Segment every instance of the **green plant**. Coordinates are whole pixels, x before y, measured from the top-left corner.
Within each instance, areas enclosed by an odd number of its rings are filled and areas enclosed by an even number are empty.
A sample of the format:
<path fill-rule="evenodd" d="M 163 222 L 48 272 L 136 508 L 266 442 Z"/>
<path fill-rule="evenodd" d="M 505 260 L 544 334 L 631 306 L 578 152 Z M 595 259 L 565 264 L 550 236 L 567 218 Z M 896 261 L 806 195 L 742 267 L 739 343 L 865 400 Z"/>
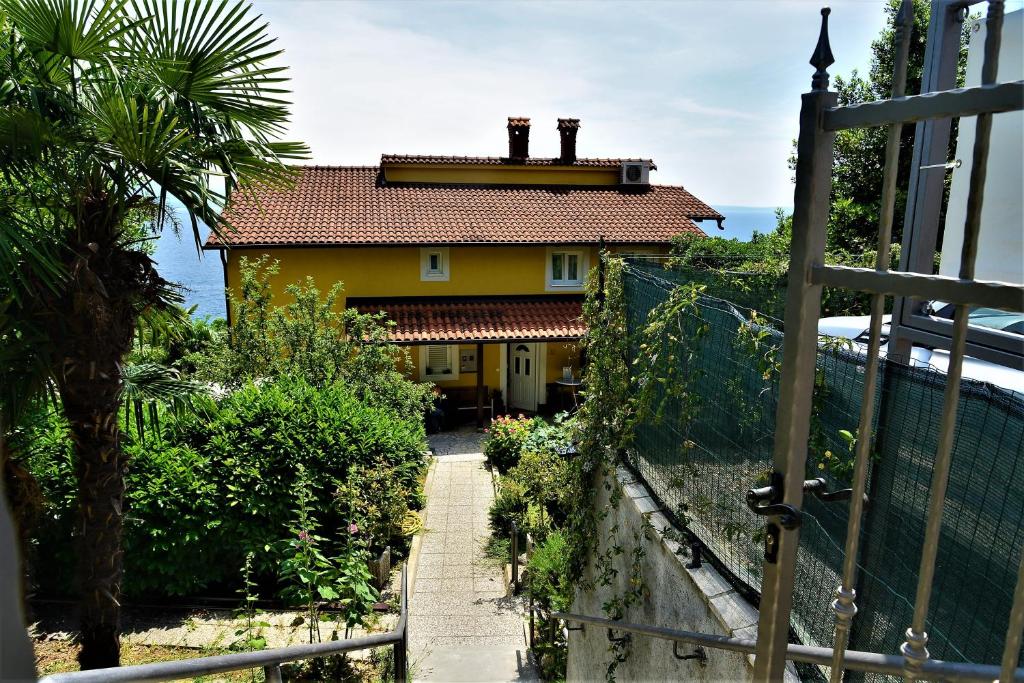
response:
<path fill-rule="evenodd" d="M 337 554 L 329 554 L 330 540 L 318 534 L 320 526 L 313 513 L 313 483 L 304 467 L 300 463 L 297 468 L 295 520 L 290 529 L 292 535 L 278 544 L 283 557 L 280 567 L 281 580 L 289 584 L 282 591 L 283 598 L 304 605 L 308 621 L 310 643 L 320 642 L 320 607 L 327 602 L 340 606 L 345 617 L 346 630 L 361 624 L 371 612 L 378 593 L 370 586 L 371 575 L 368 565 L 370 556 L 359 536 L 358 524 L 349 523 L 335 543 L 341 547 Z"/>
<path fill-rule="evenodd" d="M 566 611 L 570 609 L 574 595 L 574 585 L 570 577 L 570 550 L 563 533 L 555 531 L 534 547 L 525 568 L 525 588 L 536 604 L 544 610 Z M 534 647 L 544 680 L 564 680 L 566 675 L 567 649 L 562 630 L 557 623 L 549 629 L 548 617 L 542 617 L 537 625 L 538 637 L 535 642 Z"/>
<path fill-rule="evenodd" d="M 484 445 L 484 453 L 490 463 L 502 473 L 506 472 L 517 463 L 530 434 L 544 424 L 541 418 L 528 418 L 521 414 L 517 417 L 502 416 L 492 419 L 490 426 L 485 430 L 488 435 Z"/>
<path fill-rule="evenodd" d="M 278 550 L 283 556 L 280 566 L 280 579 L 287 584 L 280 594 L 289 602 L 300 604 L 305 608 L 310 643 L 320 642 L 319 615 L 321 602 L 340 597 L 337 589 L 338 579 L 336 569 L 321 549 L 326 539 L 316 534 L 319 526 L 312 512 L 312 484 L 303 465 L 298 464 L 295 484 L 296 502 L 294 523 L 290 528 L 291 536 L 281 541 Z"/>
<path fill-rule="evenodd" d="M 132 596 L 192 595 L 202 590 L 234 590 L 246 552 L 256 551 L 252 569 L 262 583 L 276 576 L 277 566 L 261 549 L 283 538 L 292 520 L 296 465 L 301 463 L 315 483 L 312 503 L 325 529 L 344 529 L 352 522 L 374 531 L 363 536 L 368 550 L 376 553 L 395 541 L 385 537 L 400 507 L 407 512 L 422 505 L 421 477 L 425 444 L 422 421 L 398 416 L 386 408 L 368 405 L 341 384 L 315 388 L 301 379 L 283 378 L 245 386 L 217 401 L 202 399 L 191 412 L 163 417 L 160 439 L 130 442 L 126 448 L 132 460 L 127 472 L 124 592 Z M 31 534 L 33 577 L 45 593 L 65 595 L 71 580 L 72 557 L 68 544 L 74 523 L 74 459 L 66 423 L 60 414 L 43 412 L 39 422 L 12 441 L 19 459 L 38 481 L 45 503 Z M 374 491 L 388 498 L 374 501 L 382 511 L 342 505 L 336 494 L 352 477 L 373 479 Z"/>
<path fill-rule="evenodd" d="M 513 522 L 520 530 L 525 531 L 526 516 L 529 504 L 527 498 L 525 489 L 522 484 L 515 480 L 507 477 L 501 480 L 497 494 L 488 512 L 491 529 L 498 538 L 510 538 Z"/>
<path fill-rule="evenodd" d="M 268 622 L 256 620 L 257 613 L 256 604 L 258 597 L 256 590 L 256 584 L 253 578 L 253 553 L 249 552 L 246 556 L 245 564 L 242 568 L 242 586 L 238 591 L 243 600 L 242 606 L 236 614 L 236 618 L 240 617 L 244 619 L 244 625 L 235 631 L 236 640 L 232 643 L 231 648 L 245 651 L 260 650 L 266 647 L 266 638 L 262 634 L 261 629 L 271 627 Z M 254 674 L 251 680 L 255 680 Z"/>
<path fill-rule="evenodd" d="M 569 547 L 564 534 L 559 531 L 553 531 L 541 542 L 535 546 L 526 566 L 526 590 L 542 608 L 559 611 L 569 610 L 573 599 L 574 585 L 570 576 L 571 560 Z"/>
<path fill-rule="evenodd" d="M 270 62 L 278 55 L 266 27 L 245 3 L 166 3 L 155 0 L 88 2 L 57 0 L 6 0 L 0 18 L 0 49 L 5 70 L 0 95 L 0 157 L 7 188 L 0 203 L 0 257 L 4 262 L 3 288 L 17 287 L 16 323 L 2 326 L 40 344 L 22 357 L 44 371 L 20 378 L 16 389 L 36 393 L 46 385 L 34 381 L 50 373 L 74 436 L 79 518 L 75 525 L 79 564 L 76 583 L 81 593 L 81 664 L 84 669 L 118 666 L 125 459 L 118 418 L 124 357 L 130 350 L 139 315 L 180 302 L 180 293 L 159 275 L 153 260 L 140 245 L 169 226 L 180 229 L 167 210 L 167 197 L 177 198 L 187 214 L 198 245 L 201 220 L 218 233 L 226 227 L 221 211 L 230 192 L 249 183 L 286 184 L 291 177 L 282 160 L 306 158 L 306 146 L 277 140 L 288 120 L 288 102 L 282 98 L 283 68 Z M 48 252 L 61 276 L 37 286 L 37 267 L 10 278 L 8 271 L 21 271 L 22 256 Z"/>
<path fill-rule="evenodd" d="M 260 378 L 288 376 L 301 378 L 316 387 L 343 382 L 359 397 L 371 404 L 387 408 L 405 417 L 417 419 L 429 410 L 434 398 L 430 385 L 411 381 L 401 370 L 412 366 L 408 348 L 389 343 L 388 335 L 391 324 L 384 314 L 367 314 L 337 305 L 344 289 L 338 282 L 324 296 L 311 276 L 285 287 L 288 303 L 281 305 L 275 303 L 270 281 L 279 275 L 279 263 L 264 256 L 254 261 L 241 257 L 239 269 L 240 287 L 229 294 L 233 320 L 231 335 L 211 335 L 204 349 L 189 356 L 197 377 L 232 388 Z"/>
<path fill-rule="evenodd" d="M 538 513 L 542 518 L 539 525 L 531 525 L 531 531 L 540 531 L 541 536 L 549 523 L 559 528 L 568 517 L 568 509 L 575 503 L 572 499 L 574 493 L 570 487 L 569 463 L 565 456 L 552 452 L 525 451 L 521 457 L 517 465 L 508 471 L 502 482 L 514 482 L 522 489 L 524 498 L 537 508 Z"/>

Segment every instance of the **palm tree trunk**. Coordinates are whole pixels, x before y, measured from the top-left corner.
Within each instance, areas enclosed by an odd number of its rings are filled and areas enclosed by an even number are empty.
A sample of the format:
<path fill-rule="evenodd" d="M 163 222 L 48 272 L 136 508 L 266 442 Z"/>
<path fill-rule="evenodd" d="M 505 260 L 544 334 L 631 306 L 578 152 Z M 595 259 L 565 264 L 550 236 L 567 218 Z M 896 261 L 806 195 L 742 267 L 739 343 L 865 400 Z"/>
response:
<path fill-rule="evenodd" d="M 122 533 L 126 457 L 122 450 L 118 416 L 121 403 L 121 360 L 130 349 L 136 320 L 137 301 L 147 281 L 149 259 L 143 255 L 90 244 L 79 249 L 68 270 L 74 274 L 72 283 L 54 304 L 54 332 L 62 342 L 62 366 L 57 373 L 57 385 L 75 446 L 78 487 L 78 522 L 76 526 L 77 561 L 76 582 L 80 595 L 80 663 L 82 670 L 119 666 L 120 594 L 123 569 Z"/>
<path fill-rule="evenodd" d="M 62 393 L 64 408 L 76 446 L 79 519 L 77 527 L 77 581 L 81 596 L 81 649 L 79 660 L 82 669 L 104 668 L 119 665 L 120 593 L 122 574 L 122 540 L 125 460 L 119 442 L 118 411 L 119 403 L 115 400 L 96 401 L 96 397 L 116 397 L 120 382 L 116 364 L 108 360 L 103 371 L 97 369 L 92 381 L 70 381 Z"/>

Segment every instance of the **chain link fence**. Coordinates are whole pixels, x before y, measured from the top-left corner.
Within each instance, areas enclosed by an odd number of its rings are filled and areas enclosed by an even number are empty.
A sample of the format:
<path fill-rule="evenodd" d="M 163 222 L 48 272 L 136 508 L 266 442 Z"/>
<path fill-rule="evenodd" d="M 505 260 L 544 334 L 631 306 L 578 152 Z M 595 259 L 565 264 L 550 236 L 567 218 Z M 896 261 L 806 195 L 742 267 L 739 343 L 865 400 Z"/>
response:
<path fill-rule="evenodd" d="M 706 287 L 696 307 L 686 309 L 673 326 L 674 338 L 659 340 L 682 366 L 689 402 L 661 388 L 659 414 L 638 428 L 630 455 L 631 464 L 679 522 L 701 541 L 745 592 L 755 597 L 761 586 L 764 520 L 746 508 L 745 491 L 765 483 L 771 470 L 782 339 L 782 322 L 758 310 L 757 288 L 745 287 L 741 276 L 717 278 L 707 272 L 668 270 L 655 263 L 629 261 L 623 271 L 629 329 L 635 332 L 646 326 L 649 314 L 679 285 L 697 281 Z M 955 447 L 928 626 L 930 656 L 946 660 L 998 664 L 1007 627 L 1020 552 L 1024 542 L 1024 396 L 965 379 L 962 390 Z M 869 474 L 869 501 L 863 522 L 852 649 L 897 654 L 911 617 L 946 375 L 931 369 L 883 362 L 876 405 L 875 446 Z M 864 380 L 864 359 L 849 345 L 824 341 L 819 352 L 807 478 L 825 477 L 829 490 L 848 488 Z M 804 643 L 831 646 L 834 622 L 830 604 L 840 580 L 848 507 L 845 501 L 827 503 L 806 495 L 791 620 L 795 634 Z M 778 311 L 778 297 L 773 295 L 761 310 Z M 634 333 L 631 351 L 634 360 L 641 353 Z"/>

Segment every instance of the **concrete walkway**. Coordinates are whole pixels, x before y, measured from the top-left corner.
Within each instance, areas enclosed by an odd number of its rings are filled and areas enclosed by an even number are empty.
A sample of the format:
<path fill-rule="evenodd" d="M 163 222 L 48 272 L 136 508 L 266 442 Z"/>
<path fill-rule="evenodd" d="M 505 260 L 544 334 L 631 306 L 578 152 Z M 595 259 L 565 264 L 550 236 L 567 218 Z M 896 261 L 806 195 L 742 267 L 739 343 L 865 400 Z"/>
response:
<path fill-rule="evenodd" d="M 415 575 L 410 602 L 410 661 L 415 681 L 538 681 L 529 659 L 522 600 L 506 598 L 502 566 L 485 558 L 483 548 L 489 535 L 487 512 L 494 495 L 490 473 L 483 467 L 482 434 L 466 430 L 435 435 L 429 438 L 437 459 L 427 483 L 426 528 L 416 559 Z"/>

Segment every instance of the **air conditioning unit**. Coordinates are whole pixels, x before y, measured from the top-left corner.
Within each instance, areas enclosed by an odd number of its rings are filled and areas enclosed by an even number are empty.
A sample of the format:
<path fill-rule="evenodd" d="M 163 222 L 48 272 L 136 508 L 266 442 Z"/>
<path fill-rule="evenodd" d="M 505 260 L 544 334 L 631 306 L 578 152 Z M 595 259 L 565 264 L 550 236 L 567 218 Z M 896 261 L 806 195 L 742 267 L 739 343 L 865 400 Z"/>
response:
<path fill-rule="evenodd" d="M 649 185 L 650 162 L 646 161 L 631 162 L 623 162 L 621 166 L 620 181 L 622 185 Z"/>

